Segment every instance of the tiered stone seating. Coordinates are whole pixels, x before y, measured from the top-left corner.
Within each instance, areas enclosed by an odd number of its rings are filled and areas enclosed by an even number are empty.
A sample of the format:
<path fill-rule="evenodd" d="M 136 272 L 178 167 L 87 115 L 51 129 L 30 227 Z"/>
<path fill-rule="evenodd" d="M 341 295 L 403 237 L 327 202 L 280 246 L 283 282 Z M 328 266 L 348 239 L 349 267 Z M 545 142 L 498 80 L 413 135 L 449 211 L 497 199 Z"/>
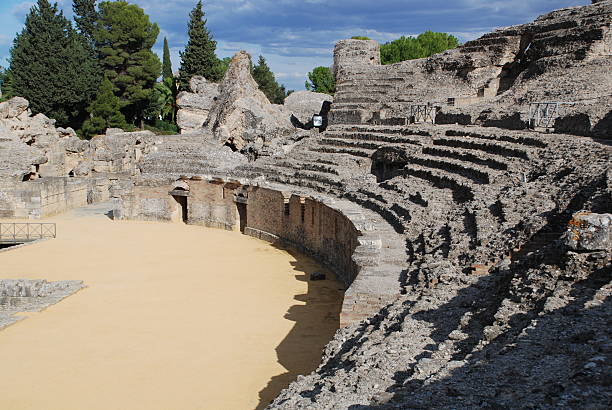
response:
<path fill-rule="evenodd" d="M 522 183 L 516 174 L 528 172 L 535 152 L 546 146 L 546 142 L 521 133 L 492 129 L 426 125 L 414 126 L 361 125 L 333 125 L 323 134 L 298 144 L 289 155 L 281 160 L 269 159 L 257 161 L 257 168 L 249 166 L 251 174 L 254 169 L 271 181 L 300 186 L 346 199 L 377 215 L 385 221 L 396 239 L 398 234 L 405 238 L 404 251 L 399 252 L 394 263 L 404 263 L 406 272 L 419 271 L 411 263 L 422 263 L 433 257 L 455 258 L 469 253 L 470 265 L 487 267 L 508 255 L 499 253 L 500 232 L 512 227 L 512 223 L 504 220 L 504 205 L 497 200 L 501 187 Z M 387 178 L 377 183 L 372 168 L 372 156 L 380 147 L 394 147 L 406 150 L 405 164 Z M 484 268 L 478 268 L 474 273 L 482 273 Z"/>

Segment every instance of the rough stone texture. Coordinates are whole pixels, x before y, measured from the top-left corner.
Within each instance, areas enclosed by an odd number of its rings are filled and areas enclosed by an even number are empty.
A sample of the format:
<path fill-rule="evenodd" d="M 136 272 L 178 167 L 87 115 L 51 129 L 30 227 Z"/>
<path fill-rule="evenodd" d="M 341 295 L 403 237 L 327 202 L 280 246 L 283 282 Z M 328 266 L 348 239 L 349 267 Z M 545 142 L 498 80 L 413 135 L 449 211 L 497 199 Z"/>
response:
<path fill-rule="evenodd" d="M 107 128 L 105 132 L 105 135 L 110 135 L 122 133 L 126 132 L 122 129 L 118 128 Z"/>
<path fill-rule="evenodd" d="M 335 66 L 337 90 L 330 120 L 331 124 L 364 124 L 380 118 L 390 121 L 408 118 L 411 104 L 438 104 L 441 108 L 437 122 L 472 124 L 501 127 L 524 128 L 528 121 L 529 103 L 543 101 L 575 102 L 575 105 L 565 107 L 554 127 L 556 132 L 605 137 L 612 136 L 610 114 L 610 82 L 612 39 L 612 2 L 608 0 L 591 5 L 558 10 L 542 16 L 532 23 L 503 28 L 466 43 L 460 47 L 428 58 L 381 66 L 377 60 L 379 52 L 375 42 L 349 40 L 339 41 L 335 51 Z"/>
<path fill-rule="evenodd" d="M 198 76 L 194 76 L 190 82 L 191 93 L 187 92 L 181 92 L 177 98 L 177 104 L 179 108 L 177 115 L 177 123 L 182 133 L 188 133 L 196 131 L 201 131 L 211 109 L 219 95 L 219 85 L 207 81 L 204 77 Z"/>
<path fill-rule="evenodd" d="M 48 161 L 43 151 L 39 149 L 23 143 L 17 134 L 5 128 L 0 127 L 0 178 L 16 182 L 21 181 L 32 173 L 36 173 L 36 167 Z"/>
<path fill-rule="evenodd" d="M 118 132 L 107 135 L 102 135 L 94 137 L 90 142 L 91 150 L 91 157 L 86 159 L 93 161 L 93 171 L 97 173 L 122 173 L 133 174 L 137 171 L 136 164 L 146 154 L 150 152 L 151 148 L 154 144 L 162 139 L 149 131 L 141 131 L 137 132 Z"/>
<path fill-rule="evenodd" d="M 605 251 L 612 248 L 612 214 L 598 214 L 587 212 L 580 212 L 573 215 L 564 238 L 565 244 L 574 250 L 581 251 Z"/>
<path fill-rule="evenodd" d="M 29 107 L 29 102 L 24 98 L 20 97 L 16 97 L 7 101 L 0 103 L 0 119 L 7 119 L 19 117 L 23 113 L 27 111 Z"/>
<path fill-rule="evenodd" d="M 203 77 L 195 76 L 190 83 L 191 92 L 181 92 L 176 100 L 180 108 L 177 115 L 177 122 L 182 134 L 191 134 L 204 137 L 205 140 L 215 140 L 218 145 L 228 145 L 253 159 L 259 156 L 267 156 L 287 151 L 287 146 L 291 146 L 296 139 L 304 137 L 299 129 L 313 129 L 312 118 L 313 114 L 321 114 L 326 118 L 334 98 L 325 94 L 302 91 L 292 93 L 282 106 L 271 104 L 255 82 L 250 73 L 250 56 L 245 52 L 238 52 L 234 58 L 221 84 L 208 83 Z"/>
<path fill-rule="evenodd" d="M 258 87 L 250 72 L 250 56 L 242 50 L 234 56 L 227 72 L 219 88 L 220 95 L 216 103 L 211 110 L 205 126 L 211 130 L 216 140 L 223 144 L 227 144 L 238 150 L 242 150 L 250 143 L 263 144 L 267 141 L 290 134 L 294 129 L 289 117 L 280 106 L 273 105 Z"/>
<path fill-rule="evenodd" d="M 153 146 L 148 155 L 144 156 L 138 166 L 144 174 L 157 174 L 186 175 L 204 172 L 214 169 L 223 170 L 236 167 L 247 162 L 247 158 L 243 155 L 232 151 L 229 147 L 221 146 L 209 141 L 204 141 L 192 135 L 182 135 L 178 136 L 166 136 Z"/>
<path fill-rule="evenodd" d="M 0 330 L 5 327 L 15 322 L 23 319 L 23 317 L 13 315 L 20 312 L 35 312 L 40 311 L 58 302 L 83 288 L 84 286 L 82 281 L 68 281 L 48 282 L 45 280 L 34 280 L 20 279 L 16 280 L 0 279 Z"/>

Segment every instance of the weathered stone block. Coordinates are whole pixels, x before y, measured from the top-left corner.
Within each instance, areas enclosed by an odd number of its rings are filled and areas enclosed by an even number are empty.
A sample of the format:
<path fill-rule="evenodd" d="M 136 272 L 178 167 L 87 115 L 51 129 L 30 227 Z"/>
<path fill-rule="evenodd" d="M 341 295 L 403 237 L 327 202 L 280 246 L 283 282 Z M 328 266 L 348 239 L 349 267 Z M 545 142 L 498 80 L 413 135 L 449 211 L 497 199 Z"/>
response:
<path fill-rule="evenodd" d="M 564 236 L 564 243 L 572 249 L 580 251 L 610 251 L 612 247 L 612 214 L 599 214 L 587 212 L 579 212 L 574 214 L 568 225 L 568 229 Z"/>

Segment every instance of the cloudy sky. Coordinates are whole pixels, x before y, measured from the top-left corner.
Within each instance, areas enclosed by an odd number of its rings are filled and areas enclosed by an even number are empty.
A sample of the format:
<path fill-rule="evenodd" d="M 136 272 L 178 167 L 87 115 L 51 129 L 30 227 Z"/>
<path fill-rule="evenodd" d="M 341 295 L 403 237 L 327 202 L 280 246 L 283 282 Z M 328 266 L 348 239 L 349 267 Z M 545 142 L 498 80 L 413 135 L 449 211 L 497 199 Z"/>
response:
<path fill-rule="evenodd" d="M 356 35 L 364 35 L 383 43 L 403 35 L 417 34 L 427 30 L 452 33 L 463 42 L 473 39 L 494 28 L 523 23 L 533 19 L 539 15 L 558 8 L 588 4 L 590 0 L 343 0 L 203 0 L 209 28 L 218 42 L 217 54 L 221 57 L 230 56 L 243 48 L 255 56 L 261 54 L 267 59 L 278 80 L 290 89 L 303 89 L 307 73 L 316 66 L 331 64 L 333 47 L 336 41 Z M 186 42 L 186 28 L 189 12 L 198 0 L 130 0 L 143 8 L 160 27 L 161 31 L 155 50 L 160 56 L 164 36 L 168 38 L 171 49 L 174 70 L 178 69 L 180 52 Z M 25 16 L 35 0 L 0 0 L 0 65 L 6 66 L 12 39 L 21 29 Z M 72 16 L 71 8 L 72 0 L 58 0 L 66 15 Z"/>

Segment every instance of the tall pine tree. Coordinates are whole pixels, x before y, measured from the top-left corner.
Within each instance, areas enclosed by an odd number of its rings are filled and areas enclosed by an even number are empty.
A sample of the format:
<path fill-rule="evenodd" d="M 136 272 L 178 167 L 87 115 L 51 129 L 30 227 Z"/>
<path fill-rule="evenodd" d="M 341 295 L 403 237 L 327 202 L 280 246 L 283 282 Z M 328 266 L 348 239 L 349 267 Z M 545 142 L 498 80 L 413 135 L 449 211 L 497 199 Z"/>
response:
<path fill-rule="evenodd" d="M 121 101 L 113 92 L 113 84 L 105 77 L 98 91 L 96 98 L 89 106 L 87 110 L 91 117 L 84 122 L 82 130 L 85 137 L 90 138 L 95 135 L 102 133 L 108 128 L 118 128 L 125 129 L 127 125 L 124 115 L 121 112 Z"/>
<path fill-rule="evenodd" d="M 271 71 L 264 57 L 260 55 L 257 63 L 253 68 L 252 73 L 253 77 L 258 84 L 260 89 L 267 97 L 272 104 L 283 104 L 286 96 L 285 87 L 278 84 L 273 73 Z"/>
<path fill-rule="evenodd" d="M 33 113 L 42 113 L 57 120 L 58 125 L 78 128 L 86 116 L 85 108 L 94 96 L 100 82 L 96 62 L 89 50 L 83 37 L 74 30 L 71 24 L 58 9 L 57 4 L 51 5 L 48 0 L 38 0 L 36 5 L 31 8 L 22 31 L 15 38 L 11 51 L 10 66 L 12 94 L 29 99 Z"/>
<path fill-rule="evenodd" d="M 95 31 L 96 25 L 99 15 L 96 9 L 96 0 L 73 0 L 72 8 L 74 13 L 74 20 L 79 31 L 88 41 L 92 46 L 95 42 Z"/>
<path fill-rule="evenodd" d="M 199 0 L 195 7 L 190 14 L 190 20 L 188 24 L 188 42 L 184 52 L 180 53 L 181 58 L 180 77 L 181 89 L 188 90 L 190 80 L 193 76 L 198 75 L 205 77 L 207 80 L 215 82 L 220 80 L 222 76 L 220 70 L 221 66 L 215 53 L 216 47 L 216 41 L 214 41 L 210 32 L 206 27 L 207 20 L 204 18 L 205 14 L 203 10 L 202 1 Z"/>
<path fill-rule="evenodd" d="M 96 43 L 105 75 L 113 85 L 115 93 L 121 100 L 122 110 L 127 120 L 142 127 L 144 123 L 145 111 L 153 96 L 153 89 L 161 71 L 161 63 L 156 54 L 151 51 L 151 47 L 155 44 L 159 31 L 157 24 L 151 23 L 148 17 L 140 7 L 130 4 L 125 1 L 101 2 L 99 8 L 100 17 L 95 34 Z"/>
<path fill-rule="evenodd" d="M 163 80 L 165 81 L 166 79 L 173 78 L 173 74 L 172 69 L 170 54 L 167 38 L 164 37 L 163 55 L 162 72 Z"/>

